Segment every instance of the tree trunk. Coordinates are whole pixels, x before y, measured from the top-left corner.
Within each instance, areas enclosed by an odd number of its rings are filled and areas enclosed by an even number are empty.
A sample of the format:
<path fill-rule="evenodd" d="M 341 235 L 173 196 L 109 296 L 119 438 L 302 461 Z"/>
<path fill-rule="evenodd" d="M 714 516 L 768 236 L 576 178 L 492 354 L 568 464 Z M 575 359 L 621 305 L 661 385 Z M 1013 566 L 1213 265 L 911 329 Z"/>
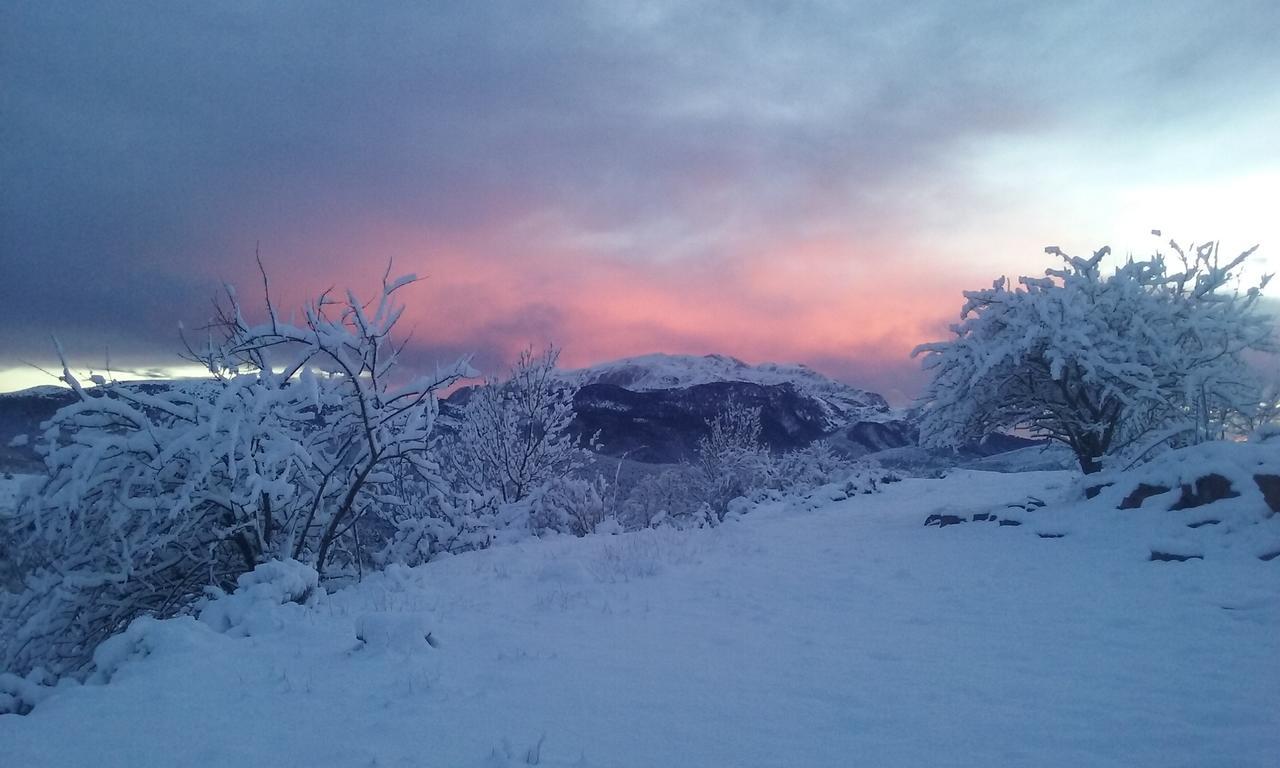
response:
<path fill-rule="evenodd" d="M 1089 475 L 1099 472 L 1102 468 L 1098 456 L 1077 452 L 1077 458 L 1084 475 Z"/>

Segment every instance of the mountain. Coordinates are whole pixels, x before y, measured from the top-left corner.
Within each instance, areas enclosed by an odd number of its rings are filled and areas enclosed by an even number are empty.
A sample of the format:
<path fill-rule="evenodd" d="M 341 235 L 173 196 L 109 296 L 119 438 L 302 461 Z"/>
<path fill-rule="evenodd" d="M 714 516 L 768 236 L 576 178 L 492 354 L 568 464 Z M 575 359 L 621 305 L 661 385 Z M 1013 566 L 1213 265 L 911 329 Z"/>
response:
<path fill-rule="evenodd" d="M 725 355 L 692 356 L 651 354 L 563 372 L 562 377 L 577 390 L 574 401 L 576 416 L 574 430 L 587 436 L 599 432 L 604 453 L 650 463 L 666 463 L 691 457 L 710 422 L 731 403 L 761 410 L 761 440 L 777 452 L 801 447 L 824 438 L 843 452 L 855 455 L 916 443 L 916 430 L 879 395 L 831 379 L 806 366 L 769 363 L 753 366 Z"/>
<path fill-rule="evenodd" d="M 670 463 L 693 457 L 699 439 L 708 433 L 708 423 L 732 403 L 761 410 L 761 440 L 775 452 L 799 448 L 824 438 L 840 451 L 853 456 L 917 443 L 915 428 L 881 396 L 826 377 L 806 366 L 769 363 L 753 366 L 730 356 L 718 355 L 701 356 L 650 354 L 557 373 L 567 386 L 575 390 L 573 432 L 584 437 L 599 434 L 601 451 L 608 456 L 646 463 Z M 449 417 L 465 404 L 474 389 L 464 388 L 450 394 L 441 411 Z"/>
<path fill-rule="evenodd" d="M 633 392 L 649 392 L 663 390 L 688 390 L 702 385 L 732 382 L 771 387 L 789 385 L 798 397 L 811 402 L 819 411 L 823 431 L 830 432 L 860 421 L 888 421 L 898 417 L 882 396 L 833 380 L 804 365 L 767 363 L 753 366 L 733 357 L 713 354 L 704 356 L 651 354 L 622 359 L 564 373 L 564 377 L 573 384 L 584 387 L 598 384 L 611 385 Z"/>

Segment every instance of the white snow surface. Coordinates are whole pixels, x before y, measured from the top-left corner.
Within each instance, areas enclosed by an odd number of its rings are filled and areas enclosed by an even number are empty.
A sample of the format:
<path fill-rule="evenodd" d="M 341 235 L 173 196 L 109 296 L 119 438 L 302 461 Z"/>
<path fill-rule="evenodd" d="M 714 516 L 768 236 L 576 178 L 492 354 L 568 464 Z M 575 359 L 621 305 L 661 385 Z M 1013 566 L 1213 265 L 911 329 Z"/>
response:
<path fill-rule="evenodd" d="M 110 683 L 60 686 L 26 716 L 0 716 L 0 750 L 6 766 L 78 766 L 559 766 L 1275 766 L 1280 750 L 1280 560 L 1260 561 L 1253 540 L 1280 535 L 1280 516 L 1237 513 L 1233 524 L 1186 529 L 1192 512 L 1170 513 L 1154 503 L 1122 512 L 1095 502 L 1060 502 L 1078 491 L 1076 476 L 1060 471 L 1010 475 L 959 470 L 941 480 L 906 480 L 876 494 L 803 504 L 777 502 L 715 529 L 536 540 L 450 558 L 415 569 L 394 568 L 306 604 L 253 601 L 258 620 L 238 619 L 234 633 L 200 619 L 142 620 L 130 628 L 133 656 L 115 660 Z M 1016 528 L 974 522 L 941 528 L 921 526 L 926 514 L 994 509 L 1024 522 Z M 1179 543 L 1199 542 L 1206 558 L 1182 563 L 1148 562 L 1149 549 L 1175 533 Z M 1040 511 L 1005 508 L 1029 495 L 1050 503 Z M 305 573 L 281 572 L 305 587 Z"/>
<path fill-rule="evenodd" d="M 734 357 L 716 354 L 701 356 L 656 353 L 611 361 L 581 369 L 564 371 L 562 376 L 579 386 L 597 383 L 611 384 L 635 391 L 681 388 L 716 382 L 745 382 L 766 385 L 792 384 L 801 392 L 812 397 L 830 409 L 832 418 L 838 426 L 860 420 L 878 421 L 897 416 L 880 395 L 832 379 L 802 364 L 763 363 L 758 365 L 750 365 Z"/>

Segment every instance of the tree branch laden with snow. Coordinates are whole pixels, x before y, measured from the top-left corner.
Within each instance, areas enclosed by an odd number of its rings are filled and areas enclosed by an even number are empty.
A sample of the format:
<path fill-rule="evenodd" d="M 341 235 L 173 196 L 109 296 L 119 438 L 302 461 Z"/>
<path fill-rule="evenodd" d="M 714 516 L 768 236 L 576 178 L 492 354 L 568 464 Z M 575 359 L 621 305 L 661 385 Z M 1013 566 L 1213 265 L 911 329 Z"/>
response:
<path fill-rule="evenodd" d="M 1053 246 L 1045 250 L 1062 258 L 1063 267 L 1047 270 L 1043 278 L 1022 277 L 1014 288 L 1002 277 L 987 289 L 966 292 L 960 323 L 952 326 L 953 338 L 915 348 L 933 377 L 922 399 L 921 439 L 934 445 L 955 446 L 1000 430 L 1021 430 L 1071 446 L 1085 474 L 1097 471 L 1105 455 L 1141 452 L 1144 441 L 1159 432 L 1165 441 L 1196 442 L 1221 436 L 1233 414 L 1256 408 L 1260 393 L 1244 355 L 1253 351 L 1273 351 L 1271 320 L 1257 310 L 1262 284 L 1240 291 L 1236 273 L 1254 249 L 1223 263 L 1216 242 L 1185 250 L 1170 242 L 1180 264 L 1174 269 L 1160 252 L 1148 260 L 1128 260 L 1106 276 L 1101 263 L 1111 250 L 1105 247 L 1087 259 L 1068 256 Z"/>

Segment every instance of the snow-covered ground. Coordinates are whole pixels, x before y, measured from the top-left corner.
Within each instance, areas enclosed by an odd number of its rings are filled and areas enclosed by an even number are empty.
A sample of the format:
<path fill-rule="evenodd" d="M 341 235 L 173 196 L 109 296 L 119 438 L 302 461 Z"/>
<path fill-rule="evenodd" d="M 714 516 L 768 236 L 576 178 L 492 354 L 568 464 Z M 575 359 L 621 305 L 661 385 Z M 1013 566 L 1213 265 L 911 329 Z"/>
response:
<path fill-rule="evenodd" d="M 1054 511 L 1053 502 L 1072 491 L 1069 473 L 956 473 L 942 480 L 907 480 L 880 493 L 798 509 L 775 506 L 712 530 L 533 541 L 377 575 L 306 607 L 293 604 L 248 612 L 237 631 L 221 632 L 193 618 L 135 626 L 138 647 L 150 652 L 122 663 L 109 684 L 60 688 L 27 716 L 0 716 L 0 756 L 11 766 L 499 766 L 527 764 L 605 766 L 1276 766 L 1280 757 L 1280 559 L 1262 562 L 1254 544 L 1221 544 L 1230 538 L 1278 533 L 1279 516 L 1249 528 L 1207 525 L 1186 535 L 1220 542 L 1202 549 L 1206 559 L 1181 563 L 1148 562 L 1149 548 L 1187 521 L 1146 508 L 1122 512 L 1082 506 Z M 1021 500 L 1031 494 L 1050 502 L 1047 510 L 1004 512 L 1023 526 L 970 523 L 941 528 L 921 526 L 932 512 L 972 513 Z"/>

